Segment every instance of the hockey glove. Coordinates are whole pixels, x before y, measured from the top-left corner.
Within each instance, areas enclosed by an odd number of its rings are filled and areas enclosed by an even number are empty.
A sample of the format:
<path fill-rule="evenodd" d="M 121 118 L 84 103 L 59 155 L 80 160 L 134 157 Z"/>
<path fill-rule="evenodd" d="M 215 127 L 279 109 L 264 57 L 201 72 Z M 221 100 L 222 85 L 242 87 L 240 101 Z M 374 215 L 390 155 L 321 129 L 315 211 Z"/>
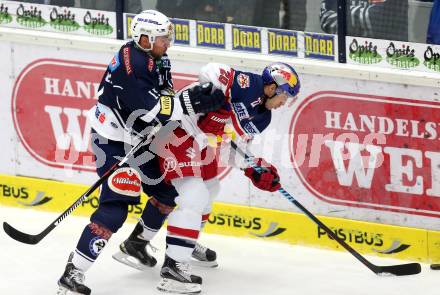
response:
<path fill-rule="evenodd" d="M 254 168 L 250 167 L 245 169 L 245 176 L 251 179 L 254 186 L 262 190 L 272 192 L 277 191 L 281 187 L 280 180 L 277 170 L 274 166 L 268 163 L 261 158 L 255 158 L 254 161 L 261 169 L 263 171 L 257 172 Z"/>
<path fill-rule="evenodd" d="M 185 90 L 180 93 L 179 98 L 183 109 L 183 113 L 187 115 L 192 115 L 200 113 L 206 113 L 218 110 L 222 107 L 226 100 L 226 99 L 222 91 L 218 89 L 211 93 L 212 89 L 212 83 L 206 83 L 204 84 L 195 86 L 191 88 Z"/>
<path fill-rule="evenodd" d="M 214 112 L 209 112 L 205 115 L 199 118 L 198 123 L 199 128 L 204 132 L 210 134 L 221 136 L 224 134 L 224 128 L 230 117 L 231 113 L 223 108 L 219 110 Z"/>

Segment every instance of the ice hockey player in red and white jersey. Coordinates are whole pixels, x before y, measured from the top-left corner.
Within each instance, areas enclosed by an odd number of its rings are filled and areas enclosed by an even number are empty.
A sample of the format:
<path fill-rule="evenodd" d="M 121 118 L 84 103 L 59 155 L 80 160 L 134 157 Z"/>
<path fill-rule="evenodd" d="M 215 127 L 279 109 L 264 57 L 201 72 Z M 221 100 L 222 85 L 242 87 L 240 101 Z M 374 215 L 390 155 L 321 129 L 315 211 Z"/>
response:
<path fill-rule="evenodd" d="M 216 177 L 218 165 L 217 147 L 210 144 L 210 138 L 224 136 L 226 126 L 230 124 L 243 141 L 250 141 L 253 136 L 265 130 L 271 121 L 271 111 L 284 105 L 288 99 L 295 99 L 300 89 L 300 82 L 297 74 L 291 66 L 284 63 L 274 63 L 265 67 L 261 75 L 237 70 L 223 64 L 211 63 L 202 68 L 199 75 L 199 83 L 210 82 L 214 85 L 213 89 L 221 89 L 229 101 L 219 110 L 201 115 L 191 114 L 182 119 L 181 128 L 174 129 L 174 135 L 159 156 L 160 166 L 165 175 L 165 179 L 174 185 L 179 196 L 175 199 L 177 208 L 169 214 L 166 239 L 167 247 L 164 263 L 161 270 L 162 279 L 157 288 L 162 291 L 188 294 L 201 292 L 202 278 L 191 273 L 190 264 L 192 257 L 208 266 L 216 266 L 216 252 L 198 244 L 197 240 L 201 229 L 208 218 L 212 208 L 212 203 L 219 189 L 219 181 Z M 258 189 L 273 192 L 280 188 L 279 177 L 276 168 L 260 158 L 255 158 L 256 164 L 263 168 L 263 173 L 257 173 L 253 168 L 244 168 L 244 173 Z M 140 235 L 152 238 L 158 229 L 157 224 L 155 229 L 145 225 Z"/>

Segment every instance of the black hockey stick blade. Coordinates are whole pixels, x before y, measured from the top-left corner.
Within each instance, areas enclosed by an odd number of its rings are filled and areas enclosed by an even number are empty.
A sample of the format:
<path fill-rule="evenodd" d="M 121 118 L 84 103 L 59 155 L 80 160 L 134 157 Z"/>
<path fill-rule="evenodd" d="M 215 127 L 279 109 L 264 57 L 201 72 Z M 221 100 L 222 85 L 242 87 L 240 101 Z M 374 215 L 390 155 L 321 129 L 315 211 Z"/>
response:
<path fill-rule="evenodd" d="M 385 275 L 389 274 L 397 276 L 413 275 L 421 272 L 421 265 L 418 263 L 409 263 L 407 264 L 396 265 L 386 266 L 379 266 L 378 265 L 376 274 L 381 275 Z"/>
<path fill-rule="evenodd" d="M 13 239 L 26 244 L 30 244 L 33 245 L 38 243 L 45 236 L 44 232 L 41 233 L 36 235 L 32 235 L 24 233 L 16 229 L 10 225 L 6 222 L 3 223 L 3 228 L 6 233 Z"/>
<path fill-rule="evenodd" d="M 432 270 L 440 270 L 440 264 L 431 264 L 430 267 Z"/>

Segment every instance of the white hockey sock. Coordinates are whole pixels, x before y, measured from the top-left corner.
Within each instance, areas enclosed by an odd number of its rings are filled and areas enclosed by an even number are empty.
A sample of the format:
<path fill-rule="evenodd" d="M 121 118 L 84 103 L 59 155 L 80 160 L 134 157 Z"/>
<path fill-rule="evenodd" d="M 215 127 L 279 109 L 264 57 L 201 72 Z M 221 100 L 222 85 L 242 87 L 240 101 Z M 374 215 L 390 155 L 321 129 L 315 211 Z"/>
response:
<path fill-rule="evenodd" d="M 84 272 L 85 272 L 93 265 L 94 261 L 90 260 L 91 259 L 87 257 L 76 249 L 75 250 L 73 254 L 72 261 L 72 262 L 74 266 Z"/>

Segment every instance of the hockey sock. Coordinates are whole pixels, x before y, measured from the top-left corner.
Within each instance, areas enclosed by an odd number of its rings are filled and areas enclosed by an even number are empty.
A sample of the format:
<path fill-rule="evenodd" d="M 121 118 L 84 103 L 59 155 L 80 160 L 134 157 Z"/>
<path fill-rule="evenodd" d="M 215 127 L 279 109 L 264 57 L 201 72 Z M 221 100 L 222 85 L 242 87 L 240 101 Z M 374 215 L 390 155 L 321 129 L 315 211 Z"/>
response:
<path fill-rule="evenodd" d="M 175 200 L 177 207 L 168 217 L 167 238 L 166 237 L 167 247 L 166 254 L 173 259 L 179 262 L 189 262 L 200 232 L 202 217 L 204 210 L 207 206 L 209 201 L 209 193 L 202 178 L 194 177 L 185 177 L 180 179 L 175 179 L 171 182 L 175 187 L 179 195 Z"/>
<path fill-rule="evenodd" d="M 106 245 L 108 241 L 112 234 L 112 232 L 108 229 L 103 226 L 96 223 L 91 223 L 85 227 L 73 255 L 72 262 L 75 266 L 83 271 L 88 270 Z"/>
<path fill-rule="evenodd" d="M 189 262 L 200 232 L 201 215 L 195 212 L 188 210 L 182 210 L 178 208 L 170 214 L 168 221 L 166 242 L 167 246 L 166 254 L 173 259 L 180 262 Z"/>
<path fill-rule="evenodd" d="M 171 211 L 175 208 L 159 202 L 156 198 L 151 198 L 148 202 L 141 216 L 140 224 L 141 224 L 143 229 L 142 234 L 142 238 L 148 241 L 152 240 L 159 230 L 168 216 Z M 139 234 L 134 231 L 131 235 L 136 234 L 137 237 Z"/>

